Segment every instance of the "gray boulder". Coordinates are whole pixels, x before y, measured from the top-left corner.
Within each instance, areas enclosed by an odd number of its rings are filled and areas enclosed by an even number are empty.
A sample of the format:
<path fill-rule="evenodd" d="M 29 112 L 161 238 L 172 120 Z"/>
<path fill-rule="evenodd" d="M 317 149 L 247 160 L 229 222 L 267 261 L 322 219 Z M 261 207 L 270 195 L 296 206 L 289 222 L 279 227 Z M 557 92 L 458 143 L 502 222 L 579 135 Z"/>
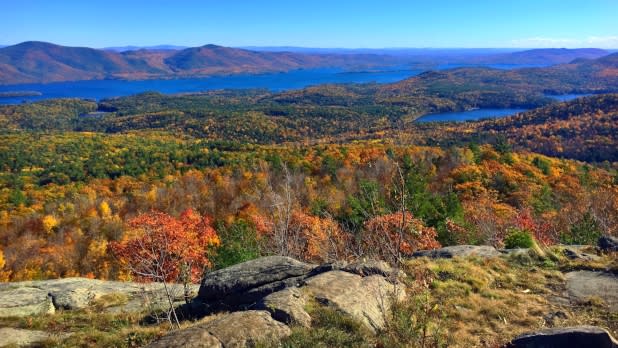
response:
<path fill-rule="evenodd" d="M 480 246 L 468 245 L 455 245 L 433 250 L 426 250 L 413 253 L 413 257 L 445 258 L 464 257 L 474 256 L 484 258 L 498 257 L 502 254 L 493 247 L 485 245 Z"/>
<path fill-rule="evenodd" d="M 598 246 L 602 251 L 607 252 L 618 252 L 618 237 L 608 236 L 601 236 L 598 241 Z"/>
<path fill-rule="evenodd" d="M 402 301 L 405 297 L 402 284 L 394 284 L 388 281 L 382 276 L 374 275 L 365 277 L 341 271 L 332 271 L 317 275 L 306 280 L 305 284 L 301 289 L 305 294 L 319 303 L 333 308 L 346 314 L 365 324 L 368 328 L 376 331 L 384 328 L 393 300 Z"/>
<path fill-rule="evenodd" d="M 514 339 L 504 347 L 511 348 L 586 348 L 590 347 L 601 348 L 617 348 L 618 344 L 608 332 L 602 328 L 591 326 L 579 326 L 577 327 L 553 328 L 523 335 Z"/>
<path fill-rule="evenodd" d="M 257 305 L 257 309 L 261 309 L 269 311 L 274 319 L 287 324 L 291 324 L 306 327 L 310 327 L 311 323 L 311 316 L 305 311 L 306 299 L 300 289 L 296 287 L 292 287 L 271 294 L 267 296 Z"/>
<path fill-rule="evenodd" d="M 253 304 L 267 295 L 285 288 L 300 284 L 311 272 L 316 265 L 307 264 L 287 257 L 275 256 L 269 256 L 249 261 L 213 272 L 207 273 L 202 281 L 196 301 L 210 305 L 220 305 L 234 307 Z"/>
<path fill-rule="evenodd" d="M 270 313 L 266 311 L 260 311 L 251 310 L 247 311 L 230 313 L 208 323 L 204 327 L 221 342 L 224 347 L 247 347 L 253 346 L 257 343 L 269 344 L 266 346 L 275 346 L 275 343 L 291 334 L 289 327 L 271 318 Z"/>
<path fill-rule="evenodd" d="M 573 299 L 579 302 L 585 302 L 594 297 L 599 298 L 614 312 L 618 311 L 618 277 L 608 273 L 588 271 L 576 271 L 565 274 L 568 295 Z"/>
<path fill-rule="evenodd" d="M 265 311 L 250 310 L 225 314 L 204 323 L 185 329 L 174 331 L 167 335 L 148 345 L 147 348 L 187 347 L 192 348 L 251 347 L 258 343 L 266 344 L 268 346 L 273 346 L 283 338 L 288 336 L 292 333 L 287 326 L 271 318 L 270 314 Z"/>

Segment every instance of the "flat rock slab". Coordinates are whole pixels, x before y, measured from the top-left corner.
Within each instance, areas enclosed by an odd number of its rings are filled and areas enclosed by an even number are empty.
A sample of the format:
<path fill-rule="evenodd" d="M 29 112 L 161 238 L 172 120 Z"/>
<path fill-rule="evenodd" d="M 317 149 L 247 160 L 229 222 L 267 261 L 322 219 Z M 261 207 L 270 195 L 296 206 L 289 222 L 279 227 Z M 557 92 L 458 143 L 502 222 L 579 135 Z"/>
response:
<path fill-rule="evenodd" d="M 594 297 L 602 299 L 605 304 L 609 306 L 611 312 L 618 312 L 618 278 L 614 275 L 607 273 L 588 271 L 576 271 L 565 274 L 568 295 L 572 298 L 580 302 L 585 302 Z"/>
<path fill-rule="evenodd" d="M 26 346 L 30 346 L 34 344 L 46 340 L 51 336 L 49 334 L 43 331 L 8 328 L 0 328 L 0 347 L 11 346 L 15 346 L 19 347 Z"/>
<path fill-rule="evenodd" d="M 237 348 L 252 347 L 259 343 L 274 347 L 281 339 L 290 335 L 291 331 L 287 326 L 271 318 L 270 314 L 265 311 L 251 310 L 226 314 L 209 322 L 173 332 L 150 344 L 146 348 L 165 348 L 169 347 L 208 348 Z"/>
<path fill-rule="evenodd" d="M 456 245 L 433 250 L 426 250 L 413 253 L 413 257 L 445 258 L 464 257 L 469 257 L 474 256 L 484 258 L 488 258 L 501 256 L 502 254 L 492 246 Z"/>
<path fill-rule="evenodd" d="M 158 283 L 143 283 L 106 281 L 84 278 L 65 278 L 52 280 L 0 283 L 0 317 L 15 316 L 23 316 L 52 313 L 57 309 L 73 310 L 88 308 L 94 300 L 110 294 L 121 294 L 127 298 L 128 302 L 122 309 L 129 310 L 141 310 L 148 302 L 155 303 L 163 301 L 163 285 Z M 182 285 L 176 284 L 167 285 L 171 291 L 180 301 L 184 296 L 184 289 Z M 192 285 L 190 291 L 195 295 L 198 289 L 198 285 Z"/>
<path fill-rule="evenodd" d="M 55 311 L 52 300 L 47 291 L 38 288 L 30 287 L 6 287 L 0 288 L 0 317 L 20 317 L 34 315 L 49 314 L 53 314 Z"/>
<path fill-rule="evenodd" d="M 341 271 L 331 271 L 309 278 L 301 290 L 321 304 L 332 307 L 350 316 L 363 323 L 370 329 L 376 331 L 384 328 L 386 315 L 388 315 L 393 299 L 402 300 L 406 297 L 402 285 L 394 284 L 388 281 L 382 276 L 376 275 L 365 277 Z"/>
<path fill-rule="evenodd" d="M 601 328 L 592 326 L 580 326 L 576 327 L 554 328 L 540 331 L 523 335 L 516 338 L 504 347 L 511 348 L 585 348 L 589 347 L 602 348 L 618 348 L 618 342 L 605 330 Z"/>

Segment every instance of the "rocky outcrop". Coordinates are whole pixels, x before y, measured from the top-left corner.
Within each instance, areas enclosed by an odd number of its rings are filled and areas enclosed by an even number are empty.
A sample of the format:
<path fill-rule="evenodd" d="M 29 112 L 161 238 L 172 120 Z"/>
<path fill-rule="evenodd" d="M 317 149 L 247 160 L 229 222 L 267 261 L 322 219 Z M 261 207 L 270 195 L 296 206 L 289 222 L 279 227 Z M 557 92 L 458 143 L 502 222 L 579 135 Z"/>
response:
<path fill-rule="evenodd" d="M 305 295 L 323 305 L 331 307 L 354 318 L 374 331 L 384 328 L 386 316 L 390 313 L 391 305 L 394 299 L 402 301 L 405 296 L 402 285 L 389 283 L 383 276 L 375 275 L 364 277 L 342 271 L 332 271 L 309 278 L 301 289 Z"/>
<path fill-rule="evenodd" d="M 374 260 L 368 260 L 370 261 L 355 262 L 341 267 L 341 270 L 362 276 L 380 275 L 386 277 L 390 277 L 394 275 L 393 273 L 394 271 L 388 263 L 384 261 Z"/>
<path fill-rule="evenodd" d="M 498 257 L 502 254 L 492 246 L 483 245 L 479 246 L 469 245 L 455 245 L 433 250 L 424 250 L 413 253 L 413 257 L 445 258 L 464 257 L 468 257 L 472 256 L 484 258 Z"/>
<path fill-rule="evenodd" d="M 618 237 L 608 236 L 603 236 L 599 238 L 598 242 L 598 246 L 601 251 L 606 252 L 618 252 Z"/>
<path fill-rule="evenodd" d="M 234 308 L 253 304 L 267 295 L 289 287 L 299 285 L 311 272 L 317 266 L 304 263 L 287 257 L 277 256 L 271 256 L 249 261 L 206 274 L 201 284 L 198 295 L 197 300 L 204 304 L 226 308 Z"/>
<path fill-rule="evenodd" d="M 311 323 L 311 318 L 305 309 L 307 302 L 306 298 L 298 287 L 292 287 L 271 294 L 265 297 L 256 307 L 257 308 L 269 311 L 274 319 L 287 324 L 297 325 L 305 327 L 310 327 Z"/>
<path fill-rule="evenodd" d="M 592 326 L 579 326 L 577 327 L 553 328 L 523 335 L 516 338 L 504 347 L 509 348 L 584 348 L 588 347 L 603 348 L 618 348 L 618 342 L 605 330 L 601 328 Z"/>
<path fill-rule="evenodd" d="M 402 286 L 393 275 L 393 270 L 388 264 L 378 261 L 371 261 L 348 264 L 339 262 L 317 266 L 303 263 L 286 257 L 267 257 L 242 263 L 222 270 L 206 274 L 193 308 L 209 308 L 211 312 L 222 309 L 234 311 L 250 309 L 266 310 L 277 320 L 287 324 L 293 324 L 309 327 L 312 319 L 306 309 L 306 305 L 312 302 L 331 307 L 354 318 L 372 330 L 378 330 L 384 327 L 386 316 L 394 299 L 402 299 L 404 295 Z"/>
<path fill-rule="evenodd" d="M 0 328 L 0 347 L 10 346 L 23 347 L 27 346 L 31 346 L 36 343 L 43 341 L 50 338 L 50 334 L 43 331 L 8 328 Z"/>
<path fill-rule="evenodd" d="M 225 315 L 211 322 L 206 325 L 207 330 L 216 337 L 217 337 L 224 347 L 241 347 L 252 346 L 256 343 L 261 342 L 263 343 L 276 342 L 282 338 L 288 336 L 291 332 L 288 326 L 273 319 L 267 311 L 261 311 L 249 310 L 251 311 L 236 312 Z"/>
<path fill-rule="evenodd" d="M 576 271 L 565 274 L 566 282 L 566 286 L 569 297 L 577 302 L 588 302 L 595 298 L 601 299 L 605 305 L 609 307 L 611 311 L 618 312 L 618 277 L 608 273 L 588 271 Z"/>
<path fill-rule="evenodd" d="M 31 315 L 52 313 L 57 309 L 70 310 L 84 309 L 92 306 L 97 300 L 109 295 L 119 294 L 127 300 L 122 303 L 114 303 L 108 310 L 118 310 L 137 311 L 141 310 L 146 306 L 158 306 L 167 304 L 162 284 L 153 283 L 147 284 L 128 282 L 105 281 L 83 278 L 65 278 L 52 280 L 5 283 L 0 283 L 0 317 L 18 317 Z M 184 299 L 184 288 L 176 283 L 169 286 L 178 301 Z M 197 293 L 198 287 L 192 286 L 193 297 Z"/>
<path fill-rule="evenodd" d="M 47 291 L 38 288 L 30 287 L 20 287 L 16 285 L 0 287 L 0 317 L 20 317 L 32 315 L 51 314 L 55 312 L 51 296 L 49 296 Z"/>
<path fill-rule="evenodd" d="M 589 251 L 592 247 L 588 246 L 582 246 L 570 245 L 568 246 L 564 246 L 562 250 L 563 255 L 568 258 L 572 260 L 593 261 L 598 260 L 600 257 L 594 254 Z"/>
<path fill-rule="evenodd" d="M 186 347 L 192 348 L 245 347 L 251 347 L 259 343 L 268 346 L 291 334 L 289 327 L 271 318 L 270 314 L 265 311 L 250 310 L 225 314 L 214 320 L 185 329 L 172 332 L 147 346 L 149 348 Z"/>

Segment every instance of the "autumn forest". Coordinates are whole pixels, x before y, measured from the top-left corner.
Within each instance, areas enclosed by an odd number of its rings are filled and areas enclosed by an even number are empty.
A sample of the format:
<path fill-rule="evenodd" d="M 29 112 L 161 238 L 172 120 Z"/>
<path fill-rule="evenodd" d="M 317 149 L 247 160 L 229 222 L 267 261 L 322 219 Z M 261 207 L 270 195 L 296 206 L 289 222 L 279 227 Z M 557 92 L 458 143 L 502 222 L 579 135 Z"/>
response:
<path fill-rule="evenodd" d="M 102 100 L 59 99 L 0 107 L 0 279 L 10 281 L 78 276 L 106 279 L 132 279 L 123 262 L 136 228 L 148 224 L 162 224 L 186 234 L 177 236 L 183 243 L 204 245 L 203 251 L 190 251 L 195 262 L 214 270 L 264 255 L 287 255 L 304 261 L 319 262 L 370 257 L 395 262 L 402 256 L 418 250 L 458 244 L 483 244 L 512 248 L 519 238 L 529 236 L 542 245 L 565 244 L 595 244 L 599 236 L 618 234 L 618 102 L 615 54 L 604 58 L 544 68 L 503 71 L 494 69 L 468 68 L 426 73 L 395 84 L 324 85 L 276 93 L 263 90 L 230 90 L 178 95 L 152 93 Z M 532 109 L 510 117 L 459 123 L 417 123 L 413 121 L 425 113 L 464 110 L 474 107 L 518 107 Z M 596 94 L 559 104 L 549 96 L 562 93 Z"/>

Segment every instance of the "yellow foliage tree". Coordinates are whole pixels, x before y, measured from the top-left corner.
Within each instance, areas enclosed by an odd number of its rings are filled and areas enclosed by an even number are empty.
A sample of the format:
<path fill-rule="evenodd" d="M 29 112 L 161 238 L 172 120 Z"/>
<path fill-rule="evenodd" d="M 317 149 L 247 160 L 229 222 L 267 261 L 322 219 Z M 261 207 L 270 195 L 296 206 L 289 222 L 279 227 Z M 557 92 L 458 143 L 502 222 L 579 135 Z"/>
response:
<path fill-rule="evenodd" d="M 100 216 L 103 218 L 109 218 L 112 214 L 111 208 L 110 208 L 109 204 L 105 201 L 104 201 L 100 203 L 99 208 Z"/>
<path fill-rule="evenodd" d="M 53 228 L 57 227 L 59 223 L 57 219 L 52 215 L 46 215 L 42 218 L 41 222 L 44 229 L 47 234 L 48 232 L 48 234 L 52 232 Z"/>

